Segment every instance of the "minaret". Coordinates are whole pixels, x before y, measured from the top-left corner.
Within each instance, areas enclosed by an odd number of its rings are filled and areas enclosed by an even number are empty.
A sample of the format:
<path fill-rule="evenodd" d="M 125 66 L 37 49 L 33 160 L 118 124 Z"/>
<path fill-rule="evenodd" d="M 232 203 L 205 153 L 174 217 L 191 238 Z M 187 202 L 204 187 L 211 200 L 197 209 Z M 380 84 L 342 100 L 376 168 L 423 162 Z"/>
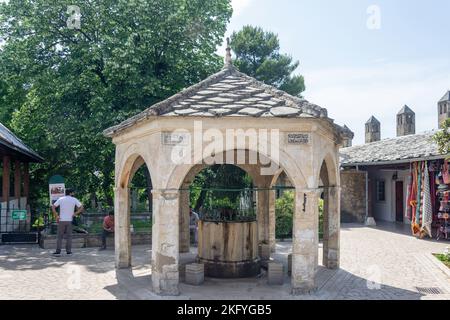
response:
<path fill-rule="evenodd" d="M 397 117 L 397 137 L 415 134 L 415 113 L 406 105 L 398 112 Z"/>
<path fill-rule="evenodd" d="M 352 145 L 352 141 L 354 137 L 354 133 L 345 125 L 344 124 L 343 137 L 343 142 L 342 147 L 344 148 L 351 147 Z"/>
<path fill-rule="evenodd" d="M 371 116 L 371 118 L 366 122 L 365 127 L 365 143 L 369 143 L 382 140 L 381 139 L 381 133 L 380 128 L 381 126 L 379 121 L 373 116 Z"/>
<path fill-rule="evenodd" d="M 442 128 L 442 125 L 444 121 L 450 117 L 450 91 L 448 91 L 442 98 L 438 103 L 438 114 L 439 128 Z"/>

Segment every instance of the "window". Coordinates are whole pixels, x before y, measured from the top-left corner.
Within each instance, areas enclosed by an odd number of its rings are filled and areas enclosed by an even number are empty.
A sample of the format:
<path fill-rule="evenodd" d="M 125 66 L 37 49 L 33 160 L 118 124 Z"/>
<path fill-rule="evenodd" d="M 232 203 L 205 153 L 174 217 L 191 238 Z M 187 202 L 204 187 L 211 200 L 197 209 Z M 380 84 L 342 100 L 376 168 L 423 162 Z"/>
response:
<path fill-rule="evenodd" d="M 385 181 L 383 180 L 379 180 L 378 179 L 376 188 L 377 194 L 377 201 L 383 202 L 384 200 L 385 202 Z"/>

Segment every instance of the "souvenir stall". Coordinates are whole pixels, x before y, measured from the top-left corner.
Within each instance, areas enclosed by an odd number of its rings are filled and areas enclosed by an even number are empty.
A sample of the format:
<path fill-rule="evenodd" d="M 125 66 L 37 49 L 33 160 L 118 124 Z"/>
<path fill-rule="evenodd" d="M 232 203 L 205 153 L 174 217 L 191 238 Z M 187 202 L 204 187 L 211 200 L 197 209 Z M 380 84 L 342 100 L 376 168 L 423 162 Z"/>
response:
<path fill-rule="evenodd" d="M 413 162 L 410 166 L 410 181 L 408 189 L 406 217 L 411 221 L 412 234 L 420 238 L 436 236 L 437 239 L 448 238 L 448 233 L 450 230 L 449 216 L 450 210 L 450 177 L 448 159 L 442 160 Z"/>

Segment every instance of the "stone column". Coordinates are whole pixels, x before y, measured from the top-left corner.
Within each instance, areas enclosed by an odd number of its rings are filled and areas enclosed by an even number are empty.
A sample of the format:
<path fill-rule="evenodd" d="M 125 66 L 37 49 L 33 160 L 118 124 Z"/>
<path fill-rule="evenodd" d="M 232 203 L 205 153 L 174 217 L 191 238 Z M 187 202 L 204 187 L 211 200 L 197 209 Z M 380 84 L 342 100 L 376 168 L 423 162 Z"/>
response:
<path fill-rule="evenodd" d="M 340 247 L 339 243 L 340 239 L 340 191 L 339 187 L 329 187 L 325 189 L 325 199 L 324 206 L 327 206 L 327 209 L 324 208 L 324 229 L 323 252 L 323 265 L 330 269 L 334 269 L 339 268 L 339 253 Z"/>
<path fill-rule="evenodd" d="M 269 227 L 269 243 L 271 251 L 271 252 L 275 252 L 276 250 L 276 220 L 275 209 L 276 191 L 274 190 L 269 190 L 268 194 L 269 198 L 269 218 L 268 216 L 269 223 L 268 221 Z"/>
<path fill-rule="evenodd" d="M 292 274 L 291 278 L 292 294 L 302 294 L 307 293 L 316 289 L 315 278 L 317 268 L 318 246 L 318 199 L 319 193 L 315 190 L 303 190 L 300 188 L 296 188 L 296 192 L 295 211 L 293 219 L 293 237 L 292 260 Z"/>
<path fill-rule="evenodd" d="M 157 190 L 153 189 L 153 216 L 152 239 L 152 285 L 155 293 L 161 295 L 179 295 L 179 290 L 178 286 L 179 282 L 179 270 L 178 268 L 179 262 L 179 199 L 180 195 L 178 190 Z"/>
<path fill-rule="evenodd" d="M 260 244 L 264 243 L 269 244 L 269 203 L 268 190 L 264 187 L 258 187 L 261 189 L 257 191 L 257 213 L 258 235 L 258 243 Z"/>
<path fill-rule="evenodd" d="M 114 217 L 115 221 L 115 260 L 116 268 L 127 268 L 131 267 L 131 247 L 130 224 L 130 215 L 129 200 L 130 188 L 115 187 L 115 213 Z"/>
<path fill-rule="evenodd" d="M 190 231 L 189 227 L 190 217 L 190 205 L 189 200 L 190 202 L 189 196 L 190 194 L 187 185 L 183 185 L 180 191 L 179 203 L 180 211 L 180 221 L 179 225 L 180 231 L 180 244 L 179 242 L 180 253 L 184 253 L 189 252 L 190 248 Z"/>

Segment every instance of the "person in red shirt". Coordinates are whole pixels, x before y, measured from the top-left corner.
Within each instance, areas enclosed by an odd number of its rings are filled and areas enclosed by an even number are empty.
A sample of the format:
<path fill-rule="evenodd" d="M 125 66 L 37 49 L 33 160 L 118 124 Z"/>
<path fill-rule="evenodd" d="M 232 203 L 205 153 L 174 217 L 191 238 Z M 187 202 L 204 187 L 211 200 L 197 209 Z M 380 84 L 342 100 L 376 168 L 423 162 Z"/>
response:
<path fill-rule="evenodd" d="M 109 210 L 108 216 L 105 217 L 103 221 L 102 243 L 102 248 L 101 246 L 100 250 L 105 250 L 106 248 L 106 240 L 107 236 L 115 234 L 114 233 L 114 212 L 112 209 L 110 212 Z"/>

